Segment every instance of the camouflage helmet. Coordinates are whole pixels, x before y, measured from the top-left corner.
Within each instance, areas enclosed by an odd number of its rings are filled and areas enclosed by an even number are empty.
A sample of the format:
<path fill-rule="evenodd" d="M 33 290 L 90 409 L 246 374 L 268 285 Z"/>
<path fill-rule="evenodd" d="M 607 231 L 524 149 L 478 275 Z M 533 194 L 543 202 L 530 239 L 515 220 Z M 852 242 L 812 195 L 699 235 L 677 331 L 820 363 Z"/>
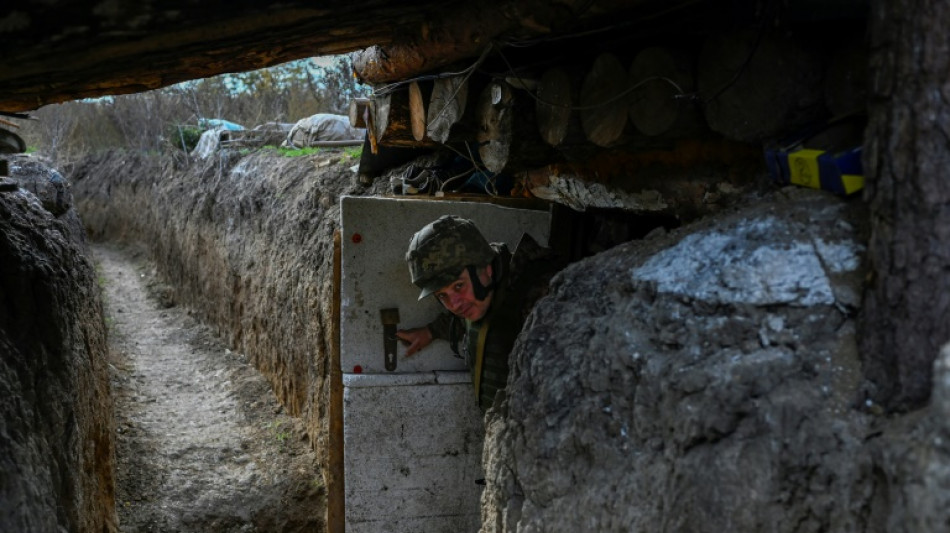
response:
<path fill-rule="evenodd" d="M 421 300 L 455 280 L 467 266 L 482 266 L 492 262 L 495 252 L 472 221 L 453 215 L 444 215 L 413 234 L 406 257 L 411 275 L 411 282 L 422 289 L 419 298 Z"/>

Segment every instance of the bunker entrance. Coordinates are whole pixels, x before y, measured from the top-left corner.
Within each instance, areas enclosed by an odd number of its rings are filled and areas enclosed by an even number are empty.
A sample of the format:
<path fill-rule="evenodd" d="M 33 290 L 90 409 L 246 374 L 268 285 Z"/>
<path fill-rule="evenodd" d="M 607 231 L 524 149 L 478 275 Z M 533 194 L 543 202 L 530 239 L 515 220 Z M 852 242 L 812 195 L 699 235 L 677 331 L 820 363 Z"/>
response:
<path fill-rule="evenodd" d="M 341 202 L 341 268 L 340 363 L 342 396 L 341 411 L 330 415 L 342 420 L 346 532 L 476 531 L 479 526 L 480 462 L 483 439 L 482 415 L 476 404 L 471 376 L 464 361 L 454 356 L 447 341 L 437 341 L 409 359 L 405 355 L 405 347 L 396 343 L 395 359 L 387 351 L 387 335 L 392 336 L 391 326 L 403 328 L 425 325 L 441 311 L 435 299 L 418 300 L 419 290 L 410 283 L 405 260 L 406 248 L 414 232 L 446 213 L 473 220 L 489 241 L 516 244 L 524 232 L 545 246 L 549 240 L 552 219 L 549 210 L 511 208 L 487 203 L 356 197 L 344 197 Z"/>

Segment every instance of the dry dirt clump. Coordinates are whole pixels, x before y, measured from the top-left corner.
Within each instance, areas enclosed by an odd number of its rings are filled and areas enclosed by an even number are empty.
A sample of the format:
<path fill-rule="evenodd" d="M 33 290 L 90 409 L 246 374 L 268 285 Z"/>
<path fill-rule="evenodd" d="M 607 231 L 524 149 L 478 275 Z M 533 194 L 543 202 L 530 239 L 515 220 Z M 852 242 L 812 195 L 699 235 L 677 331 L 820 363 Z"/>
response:
<path fill-rule="evenodd" d="M 228 349 L 184 307 L 177 306 L 168 287 L 154 279 L 155 270 L 141 255 L 112 246 L 97 245 L 94 250 L 106 299 L 107 323 L 110 327 L 117 427 L 117 500 L 121 532 L 153 532 L 184 531 L 208 533 L 227 532 L 320 531 L 325 509 L 323 480 L 301 420 L 286 416 L 264 378 L 248 363 L 245 356 Z"/>

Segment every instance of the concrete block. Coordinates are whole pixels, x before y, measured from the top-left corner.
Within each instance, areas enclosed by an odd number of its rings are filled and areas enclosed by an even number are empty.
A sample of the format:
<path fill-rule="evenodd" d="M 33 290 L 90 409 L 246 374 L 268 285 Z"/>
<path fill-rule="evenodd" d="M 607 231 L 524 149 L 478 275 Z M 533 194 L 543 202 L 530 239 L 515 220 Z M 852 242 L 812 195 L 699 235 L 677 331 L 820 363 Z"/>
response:
<path fill-rule="evenodd" d="M 434 531 L 473 532 L 478 530 L 478 504 L 481 487 L 474 482 L 483 476 L 480 463 L 484 431 L 470 383 L 406 385 L 400 375 L 376 376 L 390 379 L 400 385 L 388 386 L 380 379 L 372 381 L 376 386 L 344 387 L 344 458 L 347 531 L 386 531 L 399 532 Z"/>

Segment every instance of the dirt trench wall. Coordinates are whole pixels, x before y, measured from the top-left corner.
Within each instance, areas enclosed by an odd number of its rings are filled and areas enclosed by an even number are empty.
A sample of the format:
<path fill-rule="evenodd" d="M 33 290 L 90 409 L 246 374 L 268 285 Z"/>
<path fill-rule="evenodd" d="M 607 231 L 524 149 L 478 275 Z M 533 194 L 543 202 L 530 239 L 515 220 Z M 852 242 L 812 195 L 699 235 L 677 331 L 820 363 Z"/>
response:
<path fill-rule="evenodd" d="M 950 523 L 950 417 L 950 346 L 936 365 L 935 399 L 926 410 L 889 418 L 863 396 L 864 384 L 856 346 L 855 321 L 865 280 L 861 202 L 844 203 L 825 193 L 788 189 L 760 204 L 708 218 L 672 232 L 625 244 L 568 267 L 555 278 L 549 296 L 539 301 L 514 349 L 507 396 L 488 415 L 483 463 L 488 483 L 482 497 L 482 532 L 723 532 L 926 532 L 947 530 Z"/>
<path fill-rule="evenodd" d="M 281 403 L 293 415 L 306 417 L 310 439 L 319 452 L 324 447 L 332 285 L 332 235 L 338 223 L 339 195 L 365 193 L 350 168 L 358 162 L 337 149 L 309 157 L 286 158 L 275 155 L 240 156 L 226 152 L 192 166 L 177 168 L 172 160 L 114 152 L 84 160 L 70 173 L 78 209 L 91 238 L 142 243 L 156 262 L 172 300 L 189 305 L 239 352 L 244 353 L 271 383 Z"/>
<path fill-rule="evenodd" d="M 59 174 L 33 164 L 32 176 L 21 176 L 23 168 L 15 162 L 11 167 L 11 176 L 22 179 L 19 190 L 0 192 L 0 532 L 62 531 L 105 532 L 114 531 L 114 427 L 107 361 L 107 342 L 96 272 L 86 254 L 80 223 L 65 194 L 47 194 L 38 189 L 56 184 L 59 193 L 69 192 Z"/>
<path fill-rule="evenodd" d="M 533 312 L 511 356 L 512 367 L 507 394 L 488 415 L 483 460 L 487 483 L 482 498 L 482 532 L 545 531 L 629 531 L 918 532 L 947 530 L 950 513 L 950 348 L 937 361 L 933 402 L 924 410 L 886 417 L 866 398 L 854 328 L 864 283 L 865 216 L 858 201 L 843 202 L 824 192 L 786 189 L 757 204 L 716 215 L 666 234 L 660 232 L 609 250 L 564 269 Z M 264 156 L 214 160 L 186 169 L 175 169 L 170 161 L 111 154 L 85 161 L 72 172 L 78 205 L 86 225 L 94 236 L 145 243 L 180 301 L 190 304 L 263 371 L 288 409 L 305 416 L 318 452 L 325 444 L 327 353 L 329 331 L 331 234 L 336 225 L 339 194 L 376 194 L 361 187 L 338 153 L 307 159 Z"/>

